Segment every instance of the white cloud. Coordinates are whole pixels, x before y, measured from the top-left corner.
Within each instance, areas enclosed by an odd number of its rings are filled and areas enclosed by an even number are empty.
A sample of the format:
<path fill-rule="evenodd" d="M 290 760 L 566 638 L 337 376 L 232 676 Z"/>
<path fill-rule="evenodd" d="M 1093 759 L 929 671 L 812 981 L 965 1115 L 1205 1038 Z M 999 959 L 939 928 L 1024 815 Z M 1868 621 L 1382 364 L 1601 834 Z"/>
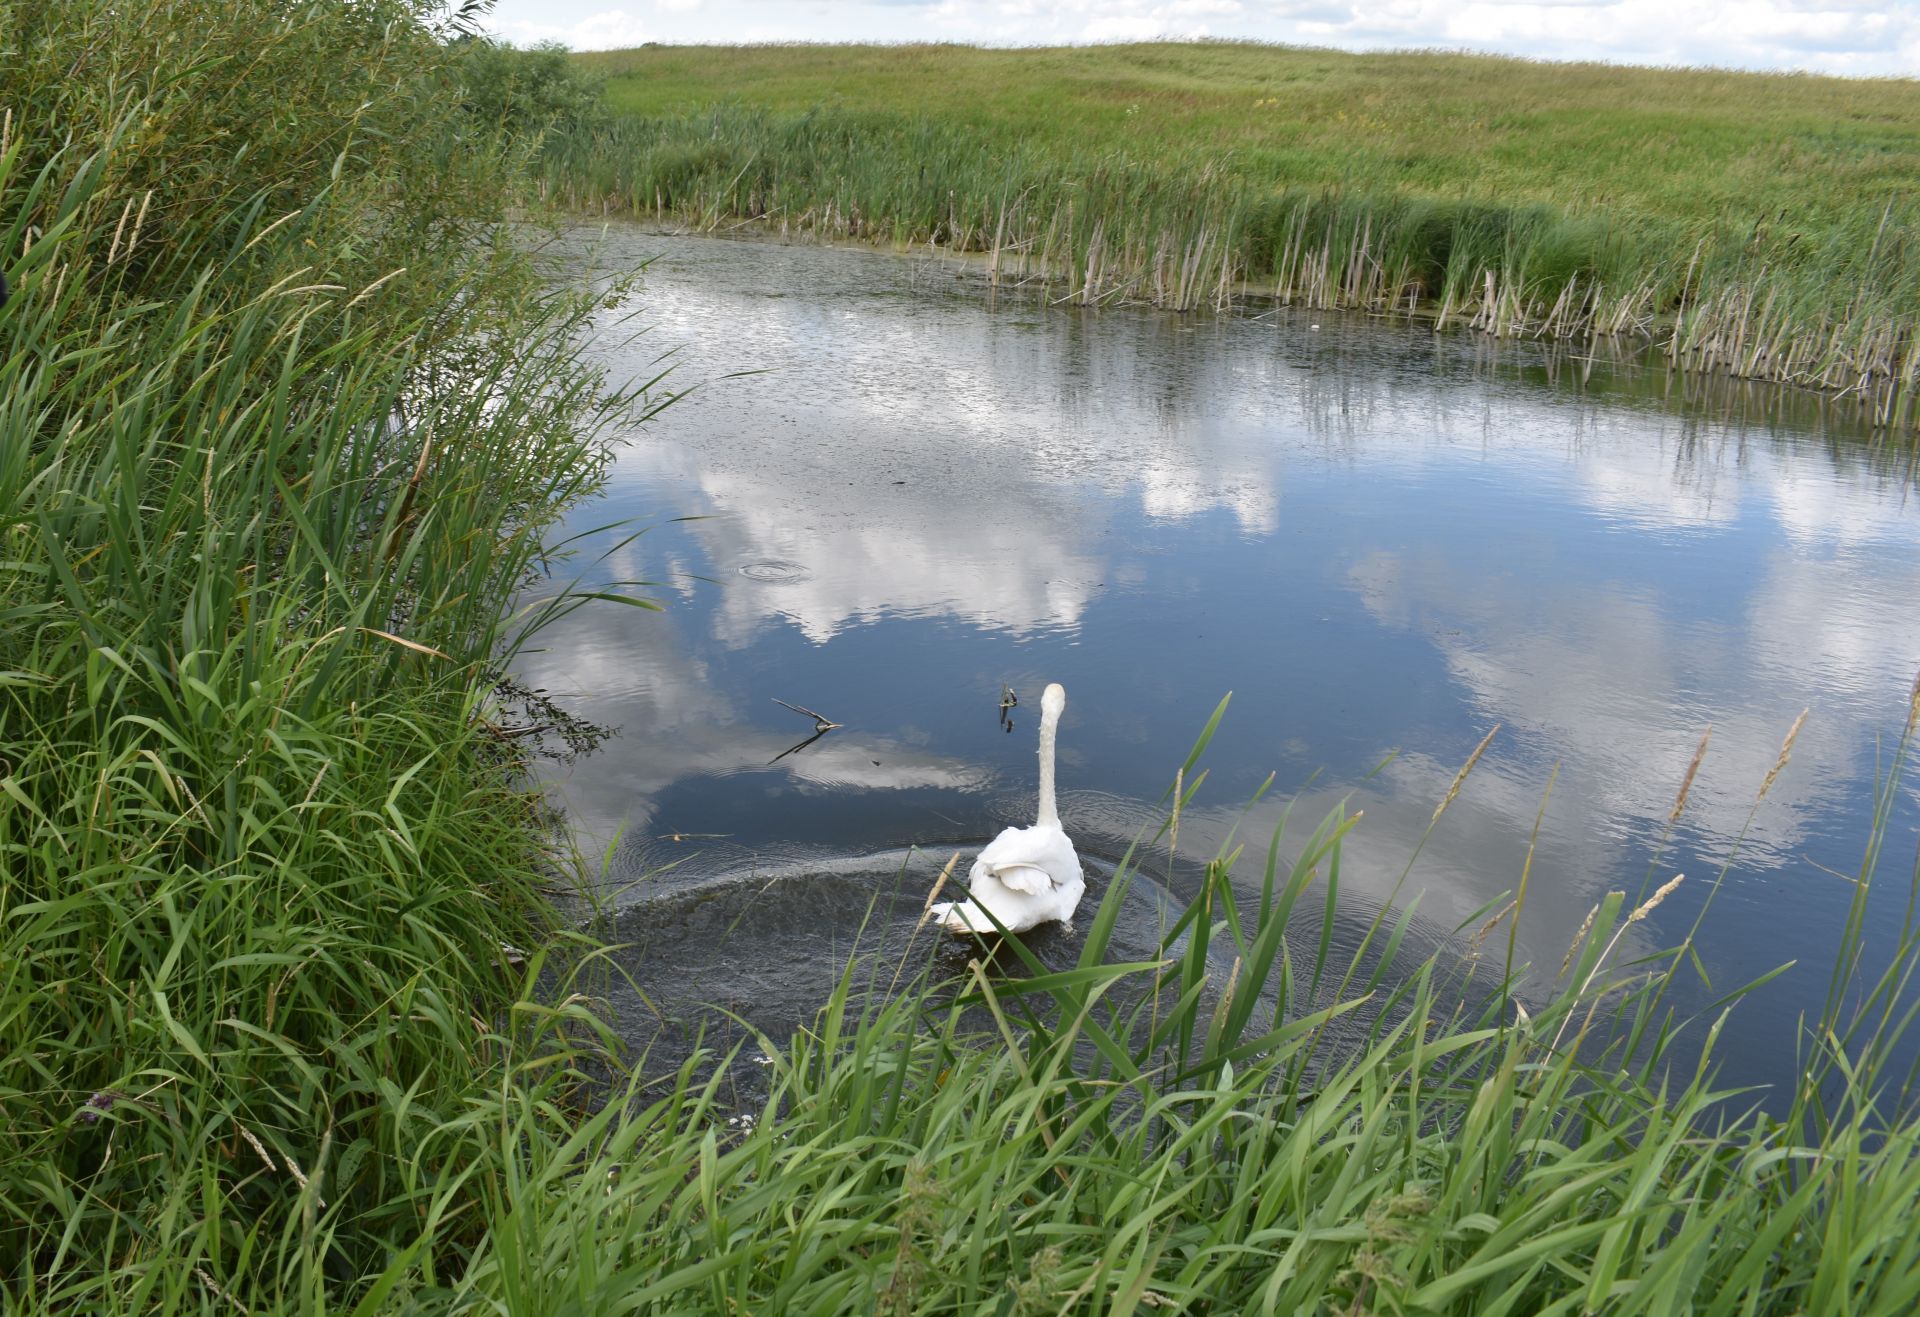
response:
<path fill-rule="evenodd" d="M 1170 34 L 1169 29 L 1157 19 L 1140 16 L 1110 16 L 1089 21 L 1081 31 L 1082 38 L 1088 41 L 1146 41 Z"/>
<path fill-rule="evenodd" d="M 1546 58 L 1813 70 L 1849 74 L 1912 75 L 1920 71 L 1920 5 L 1849 0 L 1412 0 L 1053 0 L 662 0 L 653 0 L 646 25 L 626 9 L 604 10 L 596 0 L 498 0 L 495 29 L 516 40 L 561 40 L 584 48 L 643 41 L 728 43 L 744 40 L 885 41 L 956 39 L 993 44 L 1153 38 L 1164 35 L 1200 35 L 1365 49 L 1420 47 L 1463 48 Z"/>
<path fill-rule="evenodd" d="M 493 17 L 495 30 L 510 41 L 524 45 L 539 42 L 557 42 L 577 50 L 598 50 L 626 48 L 656 39 L 655 33 L 646 23 L 627 10 L 604 10 L 588 14 L 569 23 L 540 21 L 530 16 L 551 9 L 565 9 L 565 6 L 502 5 Z M 515 17 L 521 12 L 528 13 L 528 18 Z"/>
<path fill-rule="evenodd" d="M 1909 6 L 1891 13 L 1868 8 L 1817 7 L 1790 0 L 1594 0 L 1590 3 L 1541 3 L 1537 0 L 1468 0 L 1390 0 L 1386 3 L 1356 3 L 1344 19 L 1302 25 L 1340 46 L 1448 46 L 1559 59 L 1602 60 L 1639 64 L 1812 69 L 1841 73 L 1911 73 L 1920 63 L 1920 12 Z"/>

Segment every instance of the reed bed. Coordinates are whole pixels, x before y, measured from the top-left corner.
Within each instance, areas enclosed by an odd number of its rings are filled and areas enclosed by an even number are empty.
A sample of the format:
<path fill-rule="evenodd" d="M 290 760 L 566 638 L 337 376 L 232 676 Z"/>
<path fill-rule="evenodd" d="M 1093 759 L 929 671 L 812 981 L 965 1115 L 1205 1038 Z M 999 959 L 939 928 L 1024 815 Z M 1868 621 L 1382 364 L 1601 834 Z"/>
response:
<path fill-rule="evenodd" d="M 1875 425 L 1912 428 L 1920 280 L 1912 180 L 1920 175 L 1920 94 L 1912 83 L 1535 64 L 1489 57 L 1377 55 L 1213 44 L 990 52 L 960 47 L 664 48 L 578 57 L 608 80 L 609 118 L 555 137 L 544 168 L 550 194 L 578 210 L 643 212 L 709 232 L 757 222 L 784 232 L 980 253 L 991 282 L 1038 286 L 1050 299 L 1082 305 L 1136 301 L 1177 310 L 1226 309 L 1250 295 L 1318 308 L 1414 313 L 1500 337 L 1629 337 L 1652 343 L 1678 366 L 1856 396 Z"/>

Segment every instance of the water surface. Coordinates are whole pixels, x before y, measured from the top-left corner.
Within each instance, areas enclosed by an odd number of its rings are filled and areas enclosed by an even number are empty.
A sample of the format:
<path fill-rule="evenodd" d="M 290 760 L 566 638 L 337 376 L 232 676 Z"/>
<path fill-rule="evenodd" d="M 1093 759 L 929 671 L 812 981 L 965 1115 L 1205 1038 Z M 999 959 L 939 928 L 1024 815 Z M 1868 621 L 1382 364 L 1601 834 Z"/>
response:
<path fill-rule="evenodd" d="M 1724 1044 L 1739 1077 L 1789 1074 L 1794 1016 L 1818 1005 L 1852 888 L 1871 820 L 1876 775 L 1903 721 L 1920 651 L 1920 520 L 1911 455 L 1870 442 L 1805 398 L 1611 369 L 1542 347 L 1299 310 L 1223 319 L 990 300 L 969 268 L 867 251 L 672 237 L 619 228 L 573 236 L 564 255 L 575 272 L 654 260 L 633 303 L 607 313 L 597 347 L 617 379 L 649 379 L 666 359 L 685 398 L 625 438 L 606 499 L 576 514 L 573 530 L 628 521 L 582 541 L 589 581 L 650 581 L 664 613 L 593 606 L 548 633 L 522 674 L 619 735 L 553 780 L 554 793 L 595 852 L 650 1008 L 624 1003 L 637 1038 L 689 1003 L 714 1000 L 775 1031 L 810 1015 L 857 936 L 895 946 L 944 860 L 1032 816 L 1033 721 L 1044 682 L 1065 683 L 1060 813 L 1084 853 L 1107 865 L 1160 817 L 1163 792 L 1218 700 L 1234 693 L 1179 851 L 1204 858 L 1236 829 L 1259 853 L 1285 808 L 1309 826 L 1338 805 L 1365 812 L 1343 867 L 1343 924 L 1358 930 L 1388 898 L 1455 772 L 1490 728 L 1501 729 L 1421 854 L 1400 902 L 1419 895 L 1418 941 L 1432 947 L 1518 883 L 1538 826 L 1517 949 L 1543 993 L 1577 927 L 1603 893 L 1689 875 L 1645 925 L 1647 947 L 1683 938 L 1725 868 L 1698 950 L 1716 993 L 1794 958 L 1801 964 L 1734 1017 Z M 1920 806 L 1912 783 L 1897 804 L 1884 907 L 1897 922 Z M 1682 775 L 1709 725 L 1712 743 L 1671 841 L 1655 860 Z M 1755 795 L 1800 710 L 1810 710 L 1789 765 L 1757 807 Z M 845 724 L 789 755 L 814 725 L 779 700 Z M 1003 685 L 1021 696 L 1008 732 L 999 707 Z"/>

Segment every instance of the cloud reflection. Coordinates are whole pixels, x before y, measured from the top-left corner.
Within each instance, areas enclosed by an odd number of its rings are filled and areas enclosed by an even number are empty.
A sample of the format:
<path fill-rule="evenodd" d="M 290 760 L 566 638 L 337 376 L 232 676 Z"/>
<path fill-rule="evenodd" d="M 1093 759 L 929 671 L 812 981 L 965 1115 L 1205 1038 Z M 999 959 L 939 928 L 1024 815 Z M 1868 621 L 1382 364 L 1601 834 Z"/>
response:
<path fill-rule="evenodd" d="M 612 369 L 648 375 L 659 342 L 686 343 L 681 377 L 710 381 L 634 439 L 616 471 L 614 499 L 639 515 L 701 513 L 669 552 L 638 542 L 612 570 L 708 576 L 667 619 L 579 613 L 533 663 L 535 680 L 628 732 L 563 786 L 588 832 L 655 824 L 658 798 L 680 783 L 755 773 L 802 734 L 739 705 L 740 665 L 792 664 L 791 638 L 873 669 L 850 683 L 900 675 L 880 634 L 914 656 L 901 684 L 925 693 L 994 682 L 1015 666 L 1065 675 L 1083 715 L 1077 825 L 1122 847 L 1154 809 L 1121 769 L 1143 758 L 1176 764 L 1186 745 L 1142 740 L 1144 721 L 1114 715 L 1164 706 L 1168 689 L 1292 687 L 1318 741 L 1351 745 L 1295 810 L 1303 820 L 1347 797 L 1367 812 L 1342 875 L 1356 899 L 1383 903 L 1465 752 L 1493 721 L 1506 727 L 1422 857 L 1412 883 L 1435 937 L 1516 884 L 1549 775 L 1560 772 L 1543 827 L 1524 941 L 1535 959 L 1554 962 L 1600 892 L 1640 880 L 1625 864 L 1659 832 L 1702 728 L 1715 729 L 1682 829 L 1694 857 L 1720 858 L 1743 829 L 1749 864 L 1788 863 L 1818 848 L 1823 817 L 1856 814 L 1873 774 L 1875 735 L 1899 714 L 1920 653 L 1920 523 L 1909 500 L 1913 475 L 1859 450 L 1677 414 L 1630 378 L 1601 379 L 1589 393 L 1534 383 L 1542 355 L 1522 346 L 1488 367 L 1480 344 L 1325 316 L 1319 334 L 1282 314 L 1265 323 L 987 306 L 948 291 L 950 270 L 861 252 L 673 239 L 616 229 L 595 258 L 617 262 L 663 250 L 639 305 L 657 326 L 644 361 L 610 355 Z M 893 845 L 912 842 L 930 826 L 925 798 L 894 816 L 872 793 L 931 791 L 976 797 L 1003 776 L 954 725 L 933 721 L 923 741 L 905 732 L 836 732 L 770 770 L 801 786 L 862 797 Z M 1195 813 L 1186 825 L 1196 847 L 1271 826 L 1275 811 Z M 1799 708 L 1813 707 L 1790 769 L 1747 826 L 1754 793 Z M 1307 635 L 1344 607 L 1354 628 L 1322 644 Z M 1364 770 L 1417 730 L 1427 736 L 1369 781 Z M 1368 723 L 1374 705 L 1417 714 L 1417 726 Z"/>

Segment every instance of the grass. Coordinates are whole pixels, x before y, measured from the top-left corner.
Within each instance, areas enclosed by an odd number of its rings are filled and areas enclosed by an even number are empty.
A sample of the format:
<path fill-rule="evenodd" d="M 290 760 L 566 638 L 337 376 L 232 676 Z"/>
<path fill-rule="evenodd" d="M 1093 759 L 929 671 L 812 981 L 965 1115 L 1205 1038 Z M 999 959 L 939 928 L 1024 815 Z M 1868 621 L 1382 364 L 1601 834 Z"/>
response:
<path fill-rule="evenodd" d="M 983 252 L 995 280 L 1038 281 L 1056 298 L 1086 304 L 1132 298 L 1181 309 L 1228 304 L 1251 290 L 1318 307 L 1418 309 L 1499 335 L 1627 335 L 1655 342 L 1678 365 L 1859 395 L 1878 424 L 1902 428 L 1913 421 L 1915 307 L 1920 301 L 1913 180 L 1920 175 L 1920 85 L 1910 80 L 1639 69 L 1428 53 L 1353 55 L 1323 50 L 1206 43 L 1003 51 L 953 46 L 652 48 L 577 56 L 580 66 L 605 78 L 609 121 L 558 138 L 546 163 L 550 189 L 576 207 L 657 213 L 710 229 L 752 218 L 791 231 Z"/>
<path fill-rule="evenodd" d="M 774 1061 L 763 1109 L 722 1123 L 728 1061 L 703 1080 L 697 1062 L 595 1114 L 562 1143 L 547 1142 L 530 1106 L 504 1137 L 517 1150 L 488 1252 L 444 1299 L 452 1309 L 510 1304 L 530 1311 L 1227 1312 L 1909 1312 L 1920 1292 L 1920 1119 L 1888 1061 L 1911 1018 L 1898 1005 L 1920 943 L 1910 922 L 1885 973 L 1851 980 L 1815 1025 L 1800 1087 L 1781 1120 L 1714 1080 L 1713 1038 L 1743 989 L 1693 1019 L 1677 1017 L 1668 996 L 1685 948 L 1628 956 L 1627 940 L 1681 880 L 1603 898 L 1559 965 L 1526 969 L 1487 951 L 1526 913 L 1526 885 L 1463 928 L 1449 958 L 1397 964 L 1403 915 L 1383 912 L 1350 962 L 1333 956 L 1342 840 L 1359 819 L 1336 810 L 1282 866 L 1284 825 L 1251 862 L 1236 843 L 1214 859 L 1154 961 L 1108 964 L 1107 940 L 1137 859 L 1167 840 L 1174 818 L 1127 862 L 1088 923 L 1078 965 L 1049 973 L 1012 941 L 972 964 L 958 996 L 911 973 L 900 997 L 858 991 L 852 966 L 813 1030 L 763 1046 Z M 1875 872 L 1876 840 L 1862 861 L 1862 901 Z M 1232 958 L 1224 984 L 1208 964 Z"/>
<path fill-rule="evenodd" d="M 19 1314 L 892 1311 L 1908 1312 L 1920 1290 L 1920 1138 L 1906 1056 L 1920 931 L 1907 921 L 1883 965 L 1859 956 L 1900 772 L 1920 718 L 1918 687 L 1863 856 L 1826 1012 L 1808 1027 L 1801 1083 L 1778 1120 L 1714 1083 L 1711 1017 L 1683 1019 L 1671 1003 L 1687 950 L 1633 951 L 1668 880 L 1604 898 L 1559 969 L 1494 962 L 1501 922 L 1526 918 L 1526 883 L 1444 957 L 1408 964 L 1397 952 L 1411 909 L 1391 902 L 1350 960 L 1336 958 L 1344 812 L 1296 846 L 1279 835 L 1221 853 L 1153 960 L 1107 964 L 1108 940 L 1135 857 L 1086 925 L 1079 965 L 1049 973 L 1009 942 L 955 986 L 901 961 L 898 994 L 856 992 L 857 963 L 810 1031 L 764 1044 L 772 1090 L 750 1120 L 720 1107 L 732 1058 L 708 1056 L 666 1076 L 615 1052 L 590 998 L 601 951 L 552 920 L 542 889 L 574 860 L 519 782 L 525 743 L 500 667 L 551 613 L 511 614 L 509 601 L 564 553 L 547 528 L 600 478 L 599 424 L 628 410 L 573 353 L 590 306 L 541 284 L 501 228 L 532 145 L 471 114 L 460 58 L 421 4 L 208 0 L 133 7 L 0 5 L 0 248 L 15 294 L 0 314 L 0 1304 Z M 1178 776 L 1160 849 L 1195 796 L 1214 717 Z"/>
<path fill-rule="evenodd" d="M 478 1178 L 492 1155 L 483 1118 L 561 1016 L 502 947 L 553 941 L 543 886 L 568 859 L 515 779 L 515 713 L 497 694 L 500 666 L 542 618 L 511 615 L 511 598 L 553 559 L 544 535 L 562 508 L 595 490 L 605 460 L 596 427 L 623 406 L 574 355 L 585 303 L 544 287 L 499 228 L 517 162 L 462 115 L 451 56 L 415 4 L 0 5 L 0 243 L 14 295 L 0 312 L 0 1291 L 42 1312 L 129 1312 L 351 1305 L 400 1249 L 426 1270 L 455 1264 L 484 1233 Z"/>

